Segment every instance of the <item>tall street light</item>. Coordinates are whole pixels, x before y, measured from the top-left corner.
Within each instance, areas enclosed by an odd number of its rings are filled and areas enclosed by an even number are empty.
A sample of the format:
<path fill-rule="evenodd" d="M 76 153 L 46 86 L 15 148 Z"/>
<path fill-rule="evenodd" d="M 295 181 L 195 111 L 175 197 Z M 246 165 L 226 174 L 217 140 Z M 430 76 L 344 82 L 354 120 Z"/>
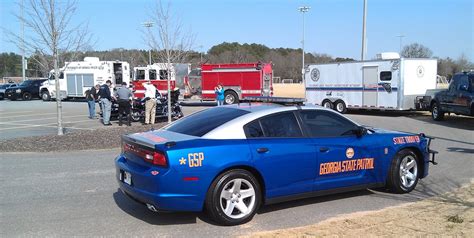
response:
<path fill-rule="evenodd" d="M 362 46 L 361 59 L 362 61 L 365 60 L 366 56 L 366 24 L 367 6 L 367 0 L 364 0 L 363 11 L 363 19 L 362 36 Z"/>
<path fill-rule="evenodd" d="M 145 22 L 143 22 L 142 25 L 143 26 L 147 28 L 148 29 L 148 33 L 150 33 L 150 28 L 153 27 L 154 23 L 155 22 L 149 21 Z M 152 63 L 151 54 L 151 45 L 149 45 L 150 49 L 149 47 L 149 65 L 153 64 Z M 149 42 L 148 42 L 149 44 L 151 43 Z"/>
<path fill-rule="evenodd" d="M 306 6 L 301 6 L 303 7 L 299 7 L 298 10 L 299 11 L 302 13 L 303 17 L 303 25 L 302 42 L 302 82 L 304 81 L 305 67 L 304 58 L 305 60 L 304 38 L 305 40 L 305 13 L 309 11 L 310 9 L 310 7 Z"/>
<path fill-rule="evenodd" d="M 402 51 L 402 39 L 407 36 L 400 34 L 402 35 L 395 36 L 400 38 L 399 41 L 400 41 L 399 46 L 399 53 L 401 57 Z"/>

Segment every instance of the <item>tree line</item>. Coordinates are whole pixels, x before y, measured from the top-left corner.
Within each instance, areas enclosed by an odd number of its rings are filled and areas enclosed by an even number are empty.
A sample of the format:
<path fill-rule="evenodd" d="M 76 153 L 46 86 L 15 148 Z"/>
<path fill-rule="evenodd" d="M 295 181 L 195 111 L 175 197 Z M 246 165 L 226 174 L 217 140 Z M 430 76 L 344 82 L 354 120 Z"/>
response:
<path fill-rule="evenodd" d="M 299 80 L 301 76 L 302 53 L 301 49 L 285 48 L 270 48 L 261 44 L 241 44 L 236 42 L 230 43 L 225 42 L 212 47 L 206 52 L 189 51 L 186 62 L 191 63 L 193 68 L 198 67 L 202 63 L 221 63 L 264 62 L 273 62 L 274 76 L 284 79 L 292 79 Z M 128 49 L 116 48 L 111 50 L 99 51 L 90 50 L 82 52 L 65 53 L 59 60 L 59 65 L 63 66 L 66 60 L 73 59 L 78 61 L 82 61 L 84 57 L 97 57 L 103 61 L 114 61 L 116 60 L 129 62 L 131 67 L 148 65 L 148 50 Z M 463 54 L 458 59 L 433 57 L 438 59 L 438 75 L 446 76 L 449 80 L 454 73 L 474 68 L 474 64 L 467 59 Z M 0 75 L 4 77 L 21 76 L 22 72 L 21 65 L 21 55 L 13 53 L 0 53 Z M 38 53 L 28 57 L 28 62 L 27 77 L 47 77 L 49 72 L 53 67 L 48 59 Z M 350 61 L 355 61 L 351 58 L 335 57 L 322 53 L 305 53 L 305 64 L 315 64 Z M 405 46 L 402 51 L 402 56 L 409 58 L 432 58 L 433 54 L 431 50 L 420 44 L 415 43 L 410 45 Z M 152 51 L 152 62 L 158 62 L 160 52 Z M 37 61 L 44 61 L 41 64 Z"/>

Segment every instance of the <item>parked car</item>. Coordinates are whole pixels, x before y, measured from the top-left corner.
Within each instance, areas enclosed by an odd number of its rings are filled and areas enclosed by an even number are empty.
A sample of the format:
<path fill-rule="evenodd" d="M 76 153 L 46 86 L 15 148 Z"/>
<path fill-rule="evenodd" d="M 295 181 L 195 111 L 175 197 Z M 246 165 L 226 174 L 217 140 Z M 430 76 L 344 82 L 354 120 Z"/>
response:
<path fill-rule="evenodd" d="M 236 225 L 250 221 L 261 205 L 314 196 L 378 187 L 386 187 L 397 193 L 407 193 L 414 189 L 419 179 L 425 178 L 428 174 L 430 161 L 434 164 L 434 151 L 429 149 L 431 139 L 423 134 L 414 134 L 364 127 L 332 110 L 318 106 L 262 104 L 241 104 L 211 108 L 193 114 L 176 121 L 163 129 L 122 136 L 122 151 L 115 161 L 117 181 L 122 192 L 136 201 L 147 206 L 151 211 L 207 211 L 211 218 L 223 225 Z"/>
<path fill-rule="evenodd" d="M 449 85 L 448 89 L 436 93 L 431 101 L 431 106 L 432 118 L 437 121 L 445 119 L 444 118 L 445 113 L 454 113 L 460 115 L 474 116 L 474 71 L 458 73 L 453 76 L 453 77 Z"/>
<path fill-rule="evenodd" d="M 5 92 L 7 88 L 8 90 L 8 88 L 17 86 L 17 84 L 13 83 L 6 83 L 8 84 L 4 84 L 0 85 L 0 100 L 3 100 L 5 97 Z"/>
<path fill-rule="evenodd" d="M 40 79 L 36 80 L 26 80 L 17 86 L 6 89 L 5 94 L 7 98 L 13 101 L 18 99 L 20 98 L 24 100 L 30 100 L 33 98 L 39 98 L 39 89 L 41 85 L 41 83 L 47 80 L 48 79 Z"/>

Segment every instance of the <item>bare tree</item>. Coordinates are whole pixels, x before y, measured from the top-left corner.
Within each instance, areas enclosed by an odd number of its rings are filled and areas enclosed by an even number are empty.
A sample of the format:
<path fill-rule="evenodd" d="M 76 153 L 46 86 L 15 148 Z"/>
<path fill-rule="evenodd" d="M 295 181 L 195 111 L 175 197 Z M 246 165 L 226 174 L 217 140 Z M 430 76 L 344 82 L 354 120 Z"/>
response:
<path fill-rule="evenodd" d="M 170 2 L 165 7 L 160 0 L 158 0 L 150 16 L 156 27 L 148 27 L 144 37 L 149 45 L 154 51 L 156 60 L 166 68 L 168 73 L 167 81 L 168 101 L 168 123 L 172 122 L 171 121 L 170 78 L 172 77 L 172 73 L 171 69 L 172 63 L 185 63 L 192 50 L 195 38 L 191 31 L 184 30 L 180 20 L 172 14 Z"/>
<path fill-rule="evenodd" d="M 409 45 L 406 45 L 403 49 L 401 53 L 402 55 L 402 57 L 411 58 L 431 58 L 433 54 L 431 50 L 423 45 L 421 44 L 415 43 L 413 43 Z"/>
<path fill-rule="evenodd" d="M 16 43 L 21 49 L 30 54 L 34 53 L 37 56 L 36 61 L 43 69 L 49 70 L 52 65 L 54 67 L 57 113 L 57 123 L 58 135 L 63 135 L 62 114 L 62 108 L 58 75 L 59 77 L 59 59 L 67 54 L 70 62 L 74 59 L 82 47 L 88 46 L 91 40 L 87 25 L 83 23 L 75 26 L 71 26 L 71 18 L 76 14 L 76 2 L 72 0 L 56 1 L 58 0 L 26 0 L 26 5 L 21 1 L 20 6 L 24 14 L 14 16 L 31 32 L 23 37 L 17 34 L 7 31 L 12 41 Z"/>

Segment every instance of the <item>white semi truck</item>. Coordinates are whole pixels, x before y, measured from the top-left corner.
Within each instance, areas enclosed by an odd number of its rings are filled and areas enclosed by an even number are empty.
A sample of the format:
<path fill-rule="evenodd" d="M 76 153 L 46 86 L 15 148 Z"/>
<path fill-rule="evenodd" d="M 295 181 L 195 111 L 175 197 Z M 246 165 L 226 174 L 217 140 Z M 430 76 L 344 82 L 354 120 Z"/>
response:
<path fill-rule="evenodd" d="M 385 54 L 378 54 L 378 60 L 345 62 L 325 64 L 316 64 L 308 65 L 305 69 L 305 96 L 308 102 L 330 108 L 342 113 L 349 109 L 407 110 L 418 109 L 417 103 L 419 99 L 438 87 L 437 84 L 437 59 L 423 59 L 401 58 L 397 53 Z"/>
<path fill-rule="evenodd" d="M 96 57 L 85 57 L 83 61 L 66 62 L 64 67 L 60 68 L 60 74 L 59 78 L 61 99 L 74 98 L 81 98 L 85 97 L 85 91 L 97 84 L 104 84 L 107 80 L 111 80 L 113 84 L 120 86 L 122 82 L 130 83 L 130 68 L 129 63 L 121 61 L 101 61 Z M 57 96 L 54 77 L 53 75 L 54 69 L 50 74 L 49 80 L 44 82 L 40 88 L 40 93 L 42 100 L 47 101 Z"/>

